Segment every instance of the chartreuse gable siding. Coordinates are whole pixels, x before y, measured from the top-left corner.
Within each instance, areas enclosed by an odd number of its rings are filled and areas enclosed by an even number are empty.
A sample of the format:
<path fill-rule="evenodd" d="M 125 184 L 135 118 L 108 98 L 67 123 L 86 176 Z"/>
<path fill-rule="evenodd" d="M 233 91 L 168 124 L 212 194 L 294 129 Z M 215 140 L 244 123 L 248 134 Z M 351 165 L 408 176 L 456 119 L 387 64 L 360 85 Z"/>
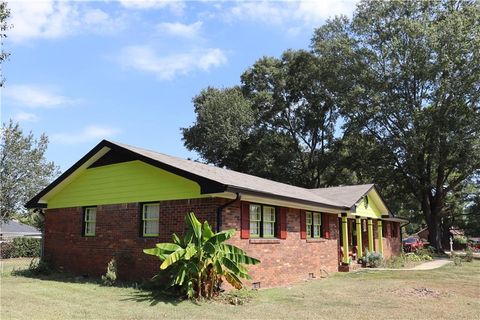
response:
<path fill-rule="evenodd" d="M 380 211 L 375 203 L 373 199 L 370 195 L 367 195 L 368 199 L 368 205 L 366 208 L 365 203 L 365 198 L 363 198 L 357 206 L 356 210 L 355 215 L 370 218 L 377 219 L 381 218 L 382 215 Z"/>
<path fill-rule="evenodd" d="M 125 162 L 87 169 L 68 185 L 57 193 L 51 196 L 47 201 L 47 208 L 57 208 L 135 202 L 196 198 L 200 197 L 200 187 L 197 183 L 137 160 L 133 161 Z"/>

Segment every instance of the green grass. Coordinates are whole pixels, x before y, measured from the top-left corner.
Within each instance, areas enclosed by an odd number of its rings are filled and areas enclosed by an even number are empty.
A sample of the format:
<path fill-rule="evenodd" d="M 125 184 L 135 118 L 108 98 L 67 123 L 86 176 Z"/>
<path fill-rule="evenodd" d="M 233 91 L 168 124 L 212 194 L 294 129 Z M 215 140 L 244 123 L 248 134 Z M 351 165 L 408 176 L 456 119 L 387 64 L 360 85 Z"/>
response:
<path fill-rule="evenodd" d="M 1 319 L 150 319 L 158 318 L 179 319 L 356 319 L 477 319 L 480 312 L 480 261 L 465 263 L 461 266 L 448 265 L 439 269 L 428 271 L 375 271 L 344 274 L 337 273 L 328 278 L 310 281 L 289 287 L 260 290 L 248 304 L 236 306 L 219 302 L 197 303 L 182 301 L 157 299 L 147 292 L 130 287 L 102 287 L 97 282 L 57 275 L 40 278 L 12 275 L 11 270 L 28 267 L 29 260 L 21 259 L 2 261 L 1 296 Z"/>

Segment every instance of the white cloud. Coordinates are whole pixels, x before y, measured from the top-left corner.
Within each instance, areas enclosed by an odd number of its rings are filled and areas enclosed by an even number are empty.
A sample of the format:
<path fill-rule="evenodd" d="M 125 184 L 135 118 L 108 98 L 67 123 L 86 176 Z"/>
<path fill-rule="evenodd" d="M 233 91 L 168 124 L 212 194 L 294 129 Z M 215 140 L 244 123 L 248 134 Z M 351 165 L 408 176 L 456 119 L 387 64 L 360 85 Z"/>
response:
<path fill-rule="evenodd" d="M 19 112 L 14 115 L 13 115 L 12 119 L 15 121 L 36 122 L 37 120 L 38 122 L 38 118 L 35 114 L 26 112 Z"/>
<path fill-rule="evenodd" d="M 13 1 L 8 4 L 11 11 L 11 17 L 10 21 L 14 27 L 10 30 L 8 39 L 16 43 L 23 42 L 33 39 L 54 39 L 81 32 L 105 33 L 106 32 L 119 31 L 124 23 L 124 16 L 120 15 L 114 17 L 102 10 L 90 8 L 86 3 L 51 0 L 43 0 L 41 1 Z"/>
<path fill-rule="evenodd" d="M 173 12 L 177 14 L 181 14 L 185 7 L 184 1 L 178 0 L 118 0 L 123 7 L 131 9 L 142 10 L 160 9 L 167 8 Z"/>
<path fill-rule="evenodd" d="M 336 15 L 345 14 L 343 15 L 351 16 L 359 0 L 304 0 L 302 1 L 252 1 L 238 2 L 227 10 L 224 16 L 228 21 L 241 20 L 251 20 L 272 25 L 282 25 L 289 29 L 293 27 L 291 23 L 299 23 L 306 27 L 314 27 L 319 25 L 327 19 Z"/>
<path fill-rule="evenodd" d="M 147 46 L 131 46 L 123 49 L 121 54 L 120 61 L 125 67 L 132 68 L 138 70 L 155 74 L 159 79 L 168 80 L 179 74 L 186 74 L 198 70 L 207 71 L 214 67 L 217 67 L 226 63 L 227 58 L 223 51 L 217 48 L 209 49 L 193 50 L 186 53 L 179 53 L 162 56 L 157 55 L 151 47 Z"/>
<path fill-rule="evenodd" d="M 165 33 L 169 35 L 181 37 L 186 38 L 193 38 L 197 37 L 201 28 L 203 23 L 200 21 L 190 24 L 183 24 L 178 22 L 172 23 L 161 23 L 156 26 L 159 32 Z"/>
<path fill-rule="evenodd" d="M 79 102 L 79 99 L 75 99 L 60 95 L 48 88 L 32 85 L 11 85 L 5 87 L 4 90 L 5 97 L 11 101 L 16 105 L 24 107 L 37 108 L 53 108 L 71 105 Z"/>
<path fill-rule="evenodd" d="M 56 143 L 69 144 L 77 144 L 108 138 L 118 134 L 121 130 L 107 126 L 102 126 L 92 125 L 84 128 L 81 132 L 75 133 L 62 133 L 52 134 L 50 137 L 52 142 Z"/>

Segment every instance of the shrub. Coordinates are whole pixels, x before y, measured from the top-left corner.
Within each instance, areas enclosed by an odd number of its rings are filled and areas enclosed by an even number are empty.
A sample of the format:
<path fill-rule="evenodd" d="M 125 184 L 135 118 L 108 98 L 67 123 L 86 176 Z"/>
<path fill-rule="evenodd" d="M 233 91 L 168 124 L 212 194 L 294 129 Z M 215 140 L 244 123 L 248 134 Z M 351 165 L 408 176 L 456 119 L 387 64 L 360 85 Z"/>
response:
<path fill-rule="evenodd" d="M 41 250 L 41 239 L 22 237 L 15 238 L 10 242 L 2 243 L 1 248 L 1 258 L 5 259 L 7 258 L 30 257 L 39 257 Z"/>
<path fill-rule="evenodd" d="M 473 251 L 470 247 L 467 247 L 466 251 L 465 249 L 466 254 L 464 258 L 465 261 L 468 262 L 472 262 L 473 260 Z"/>
<path fill-rule="evenodd" d="M 106 286 L 114 286 L 117 278 L 117 263 L 115 259 L 113 259 L 115 258 L 111 259 L 107 266 L 107 270 L 106 274 L 101 277 L 102 281 L 102 284 Z"/>
<path fill-rule="evenodd" d="M 52 269 L 48 263 L 38 258 L 33 258 L 30 263 L 28 268 L 26 269 L 22 269 L 12 270 L 11 274 L 15 276 L 31 276 L 48 275 L 52 273 Z"/>
<path fill-rule="evenodd" d="M 422 248 L 418 249 L 415 253 L 423 259 L 421 260 L 425 260 L 429 261 L 432 260 L 434 255 L 435 255 L 434 251 L 431 250 L 435 248 L 429 247 L 426 248 Z"/>
<path fill-rule="evenodd" d="M 368 252 L 368 250 L 367 250 L 364 258 L 366 262 L 367 266 L 374 268 L 375 268 L 379 267 L 382 263 L 383 258 L 381 254 L 377 252 Z"/>
<path fill-rule="evenodd" d="M 235 246 L 223 243 L 235 234 L 235 229 L 214 233 L 206 220 L 202 225 L 193 213 L 188 213 L 184 219 L 188 229 L 182 240 L 174 233 L 173 238 L 173 243 L 158 243 L 155 248 L 144 249 L 144 253 L 157 256 L 161 261 L 159 277 L 165 277 L 165 271 L 170 279 L 169 287 L 180 288 L 181 293 L 189 298 L 211 298 L 220 292 L 220 284 L 224 279 L 237 289 L 241 289 L 243 285 L 240 278 L 251 279 L 244 265 L 261 263 L 260 261 L 248 256 L 246 252 Z"/>
<path fill-rule="evenodd" d="M 462 265 L 462 261 L 463 259 L 458 255 L 453 255 L 453 261 L 455 265 L 456 266 L 460 266 Z"/>
<path fill-rule="evenodd" d="M 48 275 L 52 273 L 52 270 L 49 264 L 43 260 L 36 258 L 34 258 L 30 263 L 29 267 L 29 271 L 30 271 L 32 275 Z"/>
<path fill-rule="evenodd" d="M 453 243 L 459 245 L 463 245 L 467 244 L 467 238 L 463 236 L 455 236 L 453 239 Z"/>

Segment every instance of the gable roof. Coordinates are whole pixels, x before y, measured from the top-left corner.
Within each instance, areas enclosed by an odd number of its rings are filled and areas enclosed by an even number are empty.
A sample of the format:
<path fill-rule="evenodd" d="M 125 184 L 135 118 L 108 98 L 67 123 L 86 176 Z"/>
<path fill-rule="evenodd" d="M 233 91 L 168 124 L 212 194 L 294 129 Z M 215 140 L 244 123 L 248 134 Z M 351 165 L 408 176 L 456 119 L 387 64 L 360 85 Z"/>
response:
<path fill-rule="evenodd" d="M 41 231 L 40 231 L 34 227 L 24 224 L 14 220 L 13 220 L 1 223 L 0 224 L 0 234 L 7 234 L 28 235 L 41 235 Z"/>
<path fill-rule="evenodd" d="M 347 207 L 352 207 L 376 185 L 372 184 L 363 184 L 361 185 L 357 185 L 341 186 L 324 188 L 310 189 L 312 193 L 323 197 L 333 201 L 338 204 Z"/>
<path fill-rule="evenodd" d="M 122 161 L 139 160 L 168 171 L 196 182 L 200 185 L 202 195 L 226 192 L 236 192 L 259 195 L 266 197 L 289 201 L 293 201 L 305 204 L 338 210 L 346 211 L 374 186 L 372 184 L 366 185 L 313 189 L 308 189 L 294 186 L 238 172 L 172 156 L 145 149 L 107 140 L 103 140 L 81 159 L 26 204 L 27 208 L 45 207 L 45 202 L 43 198 L 55 189 L 58 190 L 62 188 L 62 184 L 72 176 L 94 165 L 98 161 L 104 161 L 101 157 L 109 158 L 116 157 Z"/>

